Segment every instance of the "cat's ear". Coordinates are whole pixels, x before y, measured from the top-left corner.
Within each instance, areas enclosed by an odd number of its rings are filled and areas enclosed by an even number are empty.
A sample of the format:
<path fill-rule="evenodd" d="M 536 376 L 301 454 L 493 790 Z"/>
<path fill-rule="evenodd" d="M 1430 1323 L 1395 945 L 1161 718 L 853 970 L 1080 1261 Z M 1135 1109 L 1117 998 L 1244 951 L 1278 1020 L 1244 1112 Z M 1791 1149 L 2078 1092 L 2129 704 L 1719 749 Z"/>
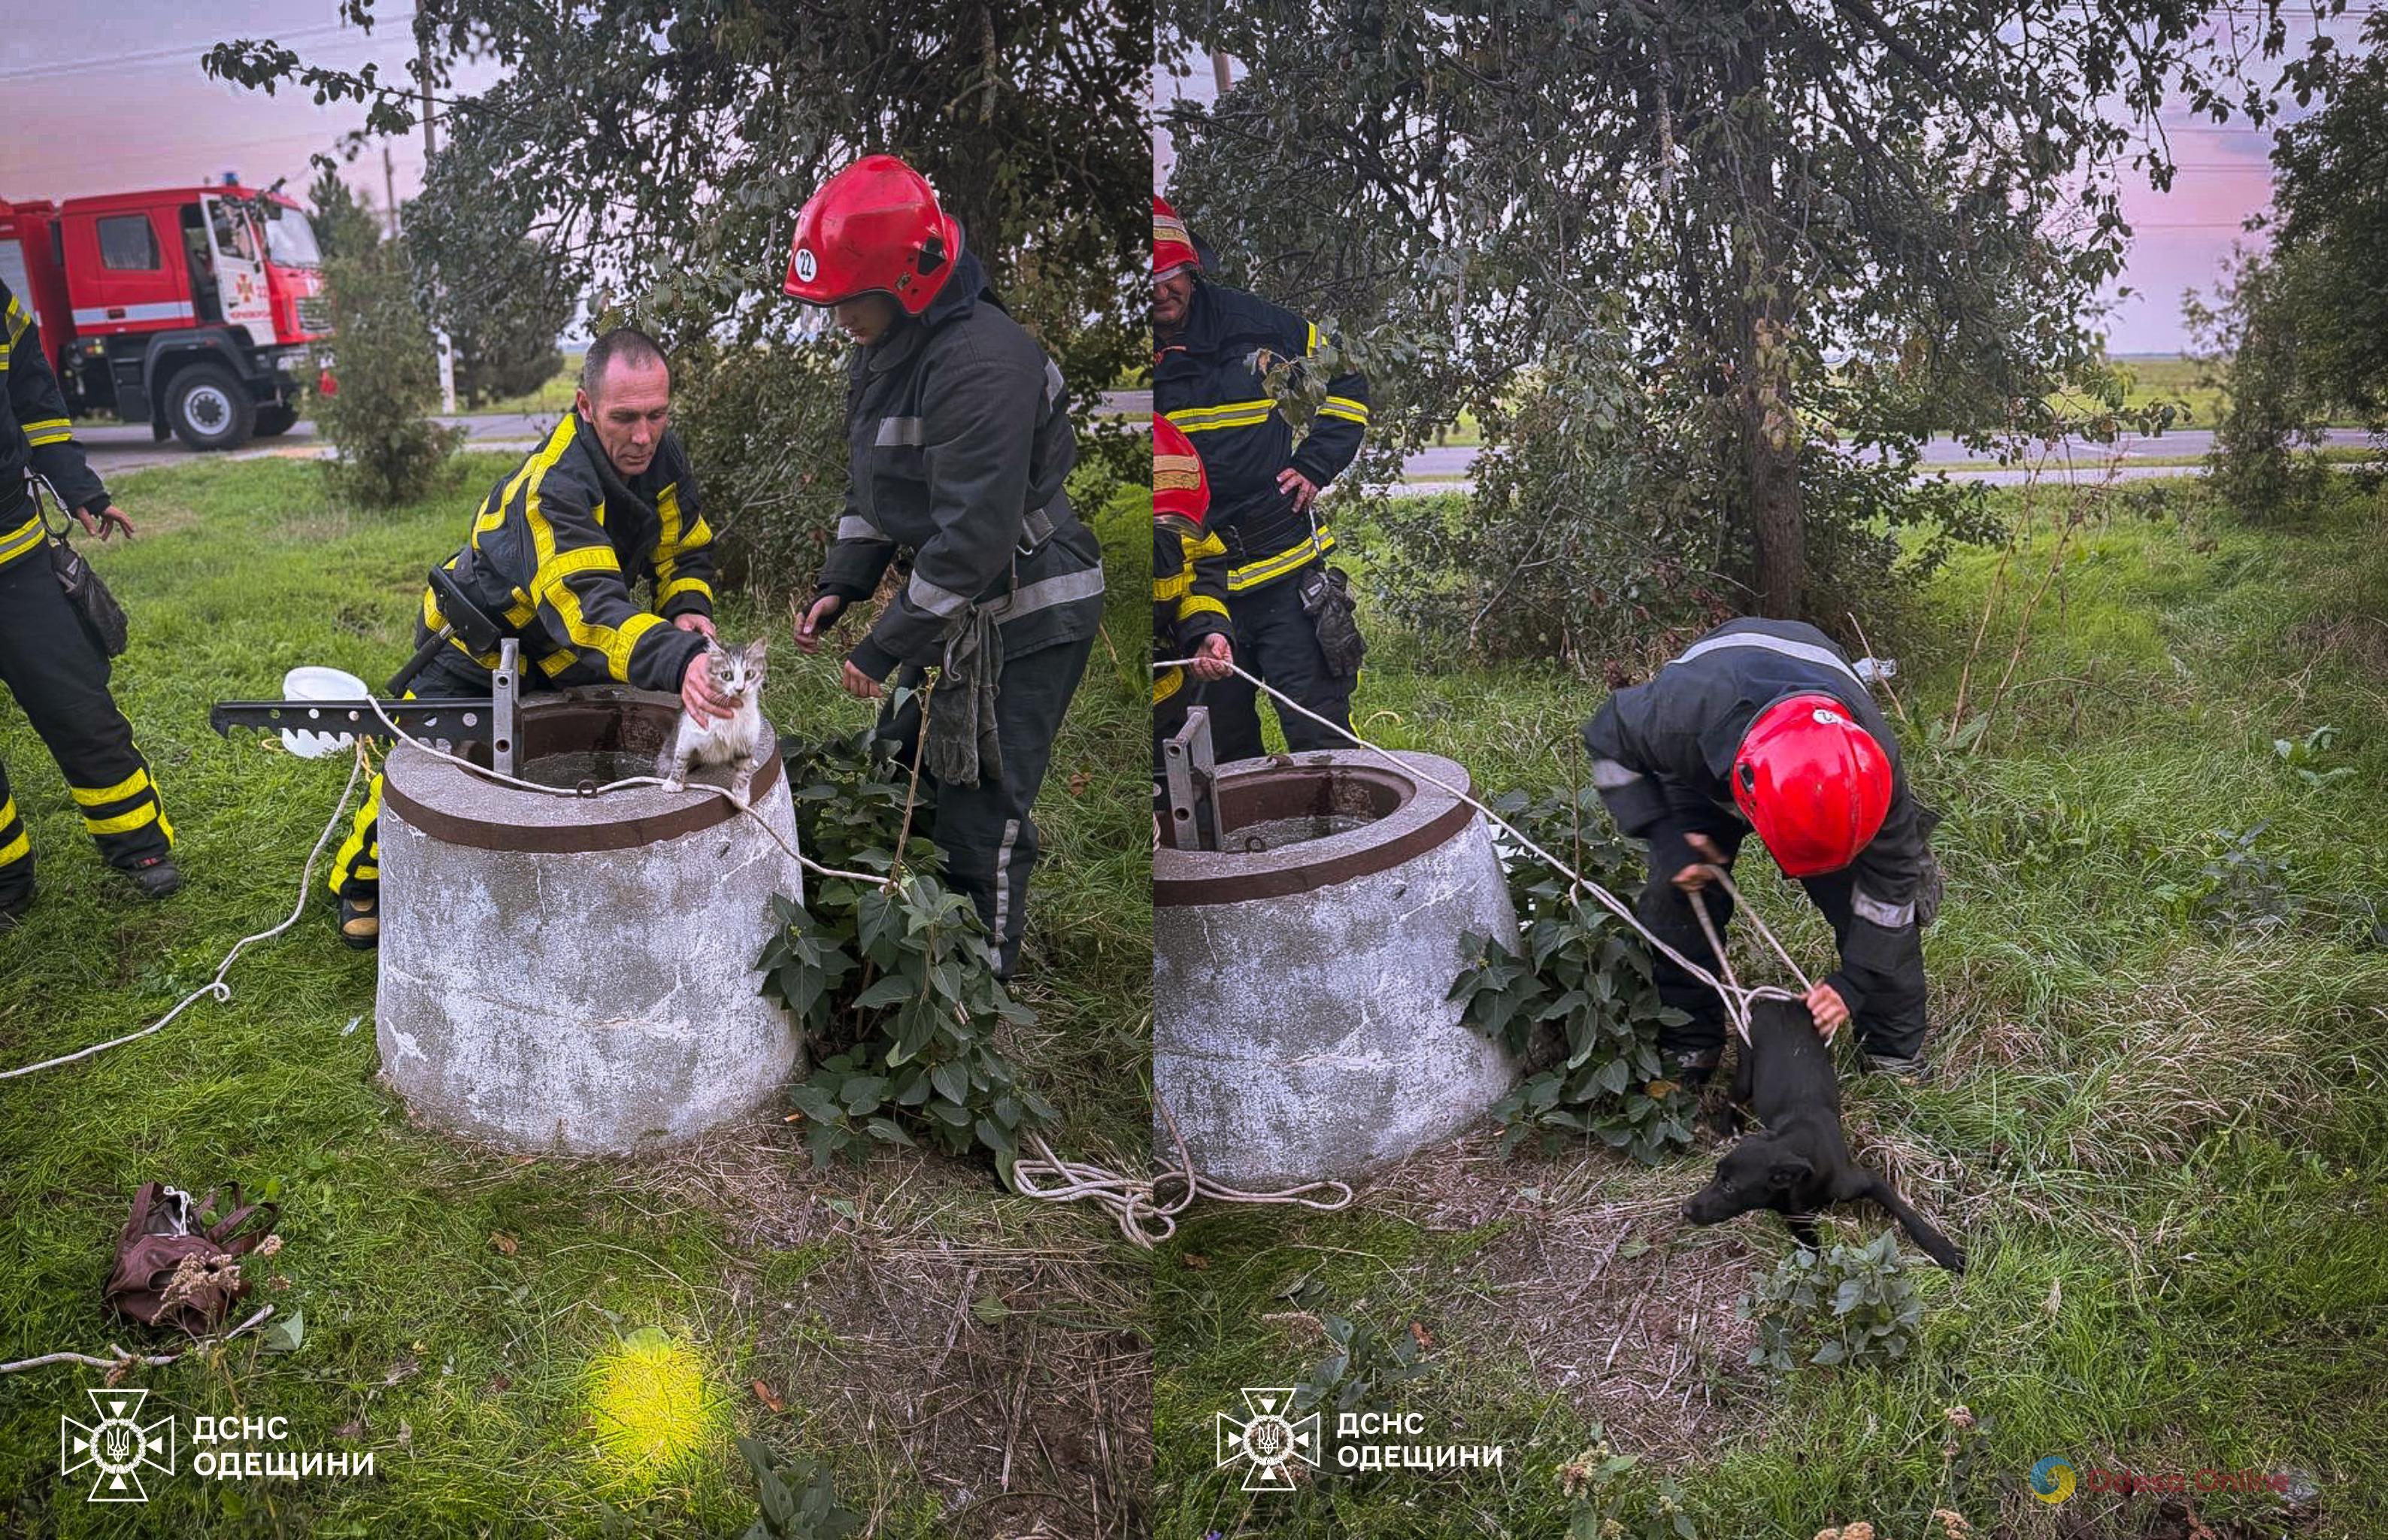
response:
<path fill-rule="evenodd" d="M 743 648 L 743 654 L 748 668 L 759 676 L 765 668 L 768 638 L 758 638 Z"/>

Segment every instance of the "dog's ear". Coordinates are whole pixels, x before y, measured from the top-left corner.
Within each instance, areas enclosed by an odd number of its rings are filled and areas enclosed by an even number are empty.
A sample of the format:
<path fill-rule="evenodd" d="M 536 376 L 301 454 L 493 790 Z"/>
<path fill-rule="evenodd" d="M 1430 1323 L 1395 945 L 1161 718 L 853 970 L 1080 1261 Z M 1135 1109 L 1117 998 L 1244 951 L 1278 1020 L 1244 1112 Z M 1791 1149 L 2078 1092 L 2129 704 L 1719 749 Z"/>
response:
<path fill-rule="evenodd" d="M 1811 1162 L 1800 1155 L 1786 1152 L 1777 1156 L 1768 1169 L 1769 1187 L 1778 1190 L 1789 1190 L 1805 1183 L 1813 1176 L 1814 1169 Z"/>

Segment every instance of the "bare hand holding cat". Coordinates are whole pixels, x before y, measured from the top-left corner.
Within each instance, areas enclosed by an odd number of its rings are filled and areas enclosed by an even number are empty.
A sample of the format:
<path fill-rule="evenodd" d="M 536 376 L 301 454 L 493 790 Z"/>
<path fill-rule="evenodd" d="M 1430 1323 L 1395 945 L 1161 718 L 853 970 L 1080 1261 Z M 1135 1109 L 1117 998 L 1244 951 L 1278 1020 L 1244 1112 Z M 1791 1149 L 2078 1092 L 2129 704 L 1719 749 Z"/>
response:
<path fill-rule="evenodd" d="M 729 719 L 733 714 L 732 705 L 714 689 L 710 672 L 710 659 L 706 654 L 699 654 L 691 662 L 683 677 L 681 695 L 685 710 L 700 723 Z"/>

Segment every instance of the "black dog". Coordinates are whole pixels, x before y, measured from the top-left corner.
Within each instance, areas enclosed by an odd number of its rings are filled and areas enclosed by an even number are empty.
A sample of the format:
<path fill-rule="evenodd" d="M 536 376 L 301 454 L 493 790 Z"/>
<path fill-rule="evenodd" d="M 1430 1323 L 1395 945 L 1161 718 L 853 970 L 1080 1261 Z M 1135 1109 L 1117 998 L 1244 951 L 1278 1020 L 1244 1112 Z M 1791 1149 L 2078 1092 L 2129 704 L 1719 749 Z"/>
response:
<path fill-rule="evenodd" d="M 1812 1250 L 1819 1245 L 1813 1216 L 1826 1205 L 1869 1198 L 1885 1209 L 1925 1253 L 1948 1271 L 1962 1272 L 1963 1254 L 1912 1208 L 1884 1178 L 1856 1164 L 1845 1144 L 1836 1075 L 1829 1046 L 1815 1029 L 1809 1010 L 1795 1002 L 1763 999 L 1752 1003 L 1750 1041 L 1741 1046 L 1725 1131 L 1737 1126 L 1737 1104 L 1747 1103 L 1765 1130 L 1741 1139 L 1722 1155 L 1711 1182 L 1686 1202 L 1683 1215 L 1692 1225 L 1712 1225 L 1754 1209 L 1769 1208 L 1783 1215 L 1796 1240 Z"/>

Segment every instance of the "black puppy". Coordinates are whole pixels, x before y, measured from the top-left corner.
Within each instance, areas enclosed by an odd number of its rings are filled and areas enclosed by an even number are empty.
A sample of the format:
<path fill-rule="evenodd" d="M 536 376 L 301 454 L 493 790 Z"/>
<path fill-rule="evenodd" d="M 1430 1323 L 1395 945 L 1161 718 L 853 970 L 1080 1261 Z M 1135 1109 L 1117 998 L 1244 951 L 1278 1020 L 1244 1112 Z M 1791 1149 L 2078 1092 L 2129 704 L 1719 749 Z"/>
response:
<path fill-rule="evenodd" d="M 1815 1029 L 1808 1008 L 1796 1002 L 1762 999 L 1752 1005 L 1750 1040 L 1741 1047 L 1725 1131 L 1737 1126 L 1737 1106 L 1747 1103 L 1765 1131 L 1742 1139 L 1721 1156 L 1712 1180 L 1685 1203 L 1683 1215 L 1693 1225 L 1712 1225 L 1754 1209 L 1768 1208 L 1784 1215 L 1794 1238 L 1812 1250 L 1819 1245 L 1813 1216 L 1826 1205 L 1870 1198 L 1891 1215 L 1913 1241 L 1946 1270 L 1962 1272 L 1963 1254 L 1905 1203 L 1886 1179 L 1858 1165 L 1848 1152 L 1843 1131 L 1837 1081 L 1830 1047 Z"/>

